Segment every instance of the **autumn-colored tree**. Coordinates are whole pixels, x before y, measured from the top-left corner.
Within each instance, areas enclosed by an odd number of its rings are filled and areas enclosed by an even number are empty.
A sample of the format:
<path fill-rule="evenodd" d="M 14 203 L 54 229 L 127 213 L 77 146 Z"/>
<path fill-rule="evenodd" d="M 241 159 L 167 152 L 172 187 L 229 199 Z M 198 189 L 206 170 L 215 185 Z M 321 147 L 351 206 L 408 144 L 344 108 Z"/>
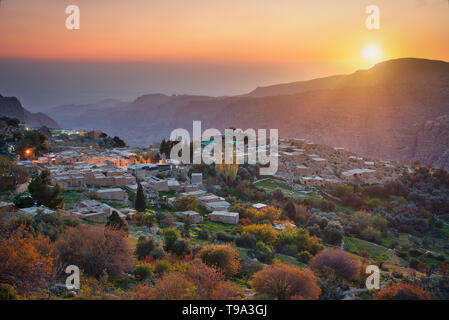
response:
<path fill-rule="evenodd" d="M 125 233 L 107 228 L 95 227 L 83 227 L 81 228 L 70 228 L 65 232 L 64 237 L 60 237 L 56 242 L 56 246 L 60 256 L 60 260 L 63 265 L 76 265 L 87 274 L 99 277 L 105 269 L 109 275 L 119 275 L 132 270 L 132 251 Z"/>
<path fill-rule="evenodd" d="M 263 220 L 268 220 L 271 222 L 273 222 L 278 219 L 281 215 L 281 211 L 276 208 L 272 206 L 268 206 L 259 210 L 258 220 L 262 221 Z"/>
<path fill-rule="evenodd" d="M 11 285 L 19 294 L 26 294 L 32 291 L 40 288 L 45 285 L 48 280 L 52 278 L 54 271 L 56 257 L 54 249 L 50 239 L 39 235 L 36 237 L 29 237 L 23 238 L 17 235 L 10 236 L 12 237 L 0 239 L 0 283 Z"/>
<path fill-rule="evenodd" d="M 359 269 L 359 262 L 350 254 L 343 250 L 339 249 L 324 249 L 318 253 L 315 257 L 310 260 L 309 265 L 315 270 L 324 274 L 330 271 L 336 273 L 337 275 L 349 280 L 353 279 L 358 273 Z"/>
<path fill-rule="evenodd" d="M 268 244 L 274 245 L 278 236 L 278 233 L 271 224 L 255 224 L 251 225 L 245 226 L 242 229 L 243 233 L 253 234 L 257 239 L 264 242 Z"/>
<path fill-rule="evenodd" d="M 426 291 L 414 285 L 410 284 L 402 283 L 398 283 L 388 288 L 381 290 L 375 297 L 376 300 L 430 300 L 430 294 Z"/>
<path fill-rule="evenodd" d="M 229 278 L 238 273 L 239 269 L 239 254 L 237 250 L 232 245 L 228 244 L 221 244 L 219 245 L 209 245 L 205 247 L 199 252 L 199 256 L 205 264 L 216 268 L 220 270 Z"/>
<path fill-rule="evenodd" d="M 178 211 L 187 211 L 192 210 L 194 211 L 198 210 L 198 205 L 197 201 L 194 197 L 190 196 L 177 196 L 173 203 L 174 208 Z"/>
<path fill-rule="evenodd" d="M 307 230 L 303 228 L 294 228 L 288 227 L 283 230 L 280 234 L 276 242 L 276 247 L 280 249 L 286 246 L 291 245 L 295 246 L 297 251 L 301 252 L 304 251 L 308 251 L 313 255 L 322 249 L 322 245 L 320 244 L 318 240 L 315 236 L 311 236 Z"/>
<path fill-rule="evenodd" d="M 255 273 L 251 284 L 258 294 L 265 294 L 271 297 L 281 300 L 291 299 L 292 297 L 306 299 L 315 300 L 319 298 L 321 291 L 317 283 L 317 280 L 313 272 L 308 269 L 300 269 L 300 268 L 284 264 L 277 261 L 272 265 L 262 270 Z"/>
<path fill-rule="evenodd" d="M 145 284 L 138 286 L 132 294 L 133 299 L 140 300 L 175 300 L 192 299 L 196 297 L 196 286 L 190 281 L 180 272 L 168 272 L 158 279 L 153 287 L 151 287 Z"/>
<path fill-rule="evenodd" d="M 212 267 L 205 264 L 199 260 L 195 260 L 190 263 L 185 275 L 187 279 L 196 285 L 198 298 L 203 299 L 209 299 L 216 286 L 225 279 L 225 275 L 220 271 Z"/>
<path fill-rule="evenodd" d="M 235 300 L 242 299 L 243 297 L 243 293 L 241 289 L 235 284 L 228 281 L 220 281 L 215 287 L 212 291 L 209 298 L 211 300 Z"/>

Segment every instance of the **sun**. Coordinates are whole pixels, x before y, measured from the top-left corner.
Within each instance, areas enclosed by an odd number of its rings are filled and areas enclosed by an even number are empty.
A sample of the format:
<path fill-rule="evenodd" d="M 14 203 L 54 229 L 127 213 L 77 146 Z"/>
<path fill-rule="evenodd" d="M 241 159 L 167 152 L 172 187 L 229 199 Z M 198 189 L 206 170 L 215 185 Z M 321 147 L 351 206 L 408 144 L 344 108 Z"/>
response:
<path fill-rule="evenodd" d="M 376 44 L 369 44 L 364 47 L 362 51 L 362 55 L 365 60 L 372 62 L 377 62 L 381 60 L 382 58 L 382 51 L 380 46 Z"/>

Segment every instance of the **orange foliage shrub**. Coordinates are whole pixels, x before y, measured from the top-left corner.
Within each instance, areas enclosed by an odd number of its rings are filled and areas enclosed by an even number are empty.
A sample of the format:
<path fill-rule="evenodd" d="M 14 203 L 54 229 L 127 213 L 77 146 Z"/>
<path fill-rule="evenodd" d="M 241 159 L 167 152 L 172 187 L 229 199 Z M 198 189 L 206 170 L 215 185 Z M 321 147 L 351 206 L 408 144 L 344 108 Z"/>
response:
<path fill-rule="evenodd" d="M 239 261 L 239 254 L 237 250 L 232 245 L 228 244 L 223 244 L 219 245 L 209 245 L 203 248 L 198 254 L 204 263 L 220 270 L 228 277 L 232 277 L 234 275 L 238 273 L 240 264 Z"/>
<path fill-rule="evenodd" d="M 242 292 L 238 286 L 230 282 L 225 282 L 223 281 L 218 283 L 211 293 L 209 299 L 212 300 L 235 300 L 240 299 L 244 296 Z"/>
<path fill-rule="evenodd" d="M 184 276 L 190 281 L 196 285 L 199 298 L 204 299 L 209 299 L 212 292 L 217 285 L 219 283 L 225 279 L 224 274 L 220 271 L 201 262 L 201 260 L 194 260 L 189 266 Z"/>
<path fill-rule="evenodd" d="M 80 228 L 71 228 L 66 231 L 64 235 L 57 240 L 56 245 L 62 265 L 76 265 L 86 273 L 98 277 L 106 270 L 109 275 L 120 275 L 126 272 L 131 272 L 133 265 L 133 257 L 131 247 L 124 233 L 119 231 L 97 227 L 84 227 Z"/>
<path fill-rule="evenodd" d="M 284 300 L 293 298 L 298 299 L 318 299 L 321 293 L 321 290 L 317 283 L 317 280 L 312 271 L 280 263 L 276 261 L 273 265 L 269 266 L 262 270 L 255 273 L 251 284 L 258 294 L 266 294 L 272 297 L 280 300 Z"/>
<path fill-rule="evenodd" d="M 132 298 L 138 300 L 175 300 L 192 299 L 196 297 L 196 286 L 190 281 L 180 272 L 170 272 L 164 274 L 161 278 L 157 280 L 155 285 L 151 287 L 145 284 L 139 285 L 132 294 Z"/>
<path fill-rule="evenodd" d="M 426 291 L 416 286 L 411 284 L 400 283 L 392 286 L 388 288 L 381 290 L 375 297 L 376 300 L 430 300 L 430 294 Z"/>
<path fill-rule="evenodd" d="M 25 294 L 42 286 L 53 277 L 55 262 L 55 254 L 53 246 L 49 238 L 40 236 L 24 238 L 15 235 L 7 239 L 0 239 L 0 283 L 8 284 L 14 287 L 18 293 Z"/>
<path fill-rule="evenodd" d="M 358 261 L 350 254 L 343 250 L 339 249 L 325 249 L 320 251 L 317 255 L 310 260 L 309 264 L 313 269 L 318 271 L 322 273 L 326 273 L 330 271 L 334 271 L 338 275 L 348 280 L 354 278 L 358 273 L 360 266 Z"/>

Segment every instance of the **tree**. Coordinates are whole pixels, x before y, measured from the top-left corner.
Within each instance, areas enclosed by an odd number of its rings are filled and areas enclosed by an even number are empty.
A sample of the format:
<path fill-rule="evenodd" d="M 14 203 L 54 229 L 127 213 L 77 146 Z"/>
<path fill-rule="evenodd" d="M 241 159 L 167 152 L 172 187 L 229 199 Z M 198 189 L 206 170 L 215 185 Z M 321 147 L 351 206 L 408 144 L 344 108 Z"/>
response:
<path fill-rule="evenodd" d="M 28 187 L 28 191 L 29 191 L 32 197 L 37 203 L 38 207 L 42 205 L 51 208 L 51 209 L 62 208 L 64 203 L 65 198 L 61 196 L 62 190 L 57 183 L 55 187 L 50 186 L 51 181 L 50 176 L 50 172 L 47 170 L 43 170 L 41 174 L 32 179 Z"/>
<path fill-rule="evenodd" d="M 287 203 L 284 209 L 285 214 L 290 220 L 295 221 L 296 217 L 296 207 L 293 201 L 290 199 Z"/>
<path fill-rule="evenodd" d="M 229 278 L 238 273 L 239 267 L 239 254 L 237 250 L 232 245 L 228 244 L 223 244 L 221 245 L 210 245 L 206 246 L 199 252 L 199 256 L 205 264 L 211 266 L 220 270 Z"/>
<path fill-rule="evenodd" d="M 190 281 L 196 285 L 197 289 L 198 297 L 201 299 L 209 299 L 213 292 L 216 287 L 220 282 L 225 280 L 225 275 L 220 271 L 212 267 L 205 264 L 200 260 L 196 259 L 190 263 L 184 276 Z"/>
<path fill-rule="evenodd" d="M 163 231 L 164 240 L 164 249 L 167 251 L 172 251 L 174 247 L 175 242 L 181 237 L 179 231 L 175 228 L 168 228 Z"/>
<path fill-rule="evenodd" d="M 185 238 L 190 238 L 190 227 L 192 223 L 192 217 L 188 216 L 185 216 L 184 221 L 182 233 L 182 236 Z"/>
<path fill-rule="evenodd" d="M 359 262 L 350 254 L 343 250 L 339 249 L 324 249 L 311 259 L 309 265 L 315 270 L 320 272 L 324 274 L 330 272 L 328 271 L 334 272 L 339 276 L 347 280 L 351 280 L 358 274 L 359 268 Z"/>
<path fill-rule="evenodd" d="M 146 210 L 146 200 L 142 185 L 139 183 L 138 182 L 137 196 L 136 194 L 135 209 L 139 212 L 145 212 Z"/>
<path fill-rule="evenodd" d="M 59 237 L 56 242 L 56 246 L 59 253 L 60 261 L 63 265 L 76 265 L 87 274 L 92 276 L 99 277 L 103 274 L 104 270 L 111 276 L 118 276 L 131 271 L 133 267 L 132 262 L 132 251 L 126 234 L 121 231 L 112 230 L 108 228 L 94 227 L 80 227 L 78 228 L 71 228 L 67 229 L 63 237 Z"/>
<path fill-rule="evenodd" d="M 138 239 L 136 246 L 136 255 L 139 260 L 143 260 L 145 257 L 150 256 L 154 249 L 156 249 L 158 246 L 157 242 L 155 241 L 153 237 L 149 236 L 140 236 Z"/>
<path fill-rule="evenodd" d="M 271 224 L 256 224 L 252 225 L 245 226 L 242 228 L 242 232 L 254 235 L 257 239 L 264 242 L 268 244 L 274 245 L 278 236 L 278 233 Z"/>
<path fill-rule="evenodd" d="M 430 294 L 426 291 L 412 284 L 399 283 L 391 286 L 391 287 L 381 290 L 375 297 L 376 300 L 430 300 Z"/>
<path fill-rule="evenodd" d="M 191 299 L 195 298 L 195 285 L 190 281 L 180 272 L 168 272 L 163 274 L 163 276 L 156 281 L 155 285 L 151 287 L 146 284 L 140 284 L 132 294 L 132 298 L 136 300 L 174 300 Z"/>
<path fill-rule="evenodd" d="M 325 241 L 331 244 L 336 245 L 340 245 L 343 239 L 344 235 L 344 230 L 340 222 L 336 221 L 330 221 L 325 228 L 323 232 L 324 238 Z"/>
<path fill-rule="evenodd" d="M 42 236 L 21 238 L 17 233 L 8 238 L 0 239 L 0 283 L 11 285 L 19 294 L 26 294 L 43 286 L 49 280 L 53 277 L 56 255 L 50 239 Z"/>
<path fill-rule="evenodd" d="M 128 232 L 128 227 L 126 223 L 120 217 L 117 211 L 113 211 L 111 215 L 107 218 L 107 223 L 106 221 L 105 227 L 109 228 L 113 230 L 120 230 L 126 232 Z"/>
<path fill-rule="evenodd" d="M 190 196 L 177 196 L 173 203 L 175 210 L 180 211 L 187 211 L 191 210 L 196 211 L 198 210 L 198 205 L 197 201 L 194 197 Z"/>
<path fill-rule="evenodd" d="M 172 248 L 172 252 L 179 257 L 183 257 L 191 254 L 192 250 L 192 247 L 189 241 L 184 239 L 177 239 L 173 244 Z"/>
<path fill-rule="evenodd" d="M 317 283 L 317 280 L 314 274 L 309 270 L 287 265 L 276 261 L 273 265 L 269 266 L 262 270 L 255 273 L 251 284 L 258 294 L 265 294 L 280 300 L 284 300 L 294 298 L 308 299 L 315 300 L 319 298 L 321 291 Z"/>

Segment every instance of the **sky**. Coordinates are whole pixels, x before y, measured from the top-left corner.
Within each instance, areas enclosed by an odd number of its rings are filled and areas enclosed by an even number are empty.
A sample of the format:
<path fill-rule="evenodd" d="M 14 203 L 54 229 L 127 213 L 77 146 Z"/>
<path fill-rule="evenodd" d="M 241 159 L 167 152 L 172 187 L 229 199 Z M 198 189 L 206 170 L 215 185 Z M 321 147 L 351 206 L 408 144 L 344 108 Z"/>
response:
<path fill-rule="evenodd" d="M 0 95 L 17 96 L 29 110 L 44 110 L 59 104 L 95 102 L 104 98 L 116 98 L 131 100 L 144 93 L 228 95 L 243 94 L 258 86 L 302 80 L 342 73 L 351 73 L 358 69 L 367 68 L 382 60 L 404 57 L 416 57 L 449 61 L 449 2 L 445 0 L 328 0 L 312 1 L 290 0 L 172 0 L 166 1 L 138 0 L 0 0 Z M 377 5 L 380 10 L 380 30 L 368 30 L 365 25 L 366 16 L 365 10 L 368 5 Z M 80 30 L 66 30 L 66 6 L 73 4 L 80 8 Z"/>

